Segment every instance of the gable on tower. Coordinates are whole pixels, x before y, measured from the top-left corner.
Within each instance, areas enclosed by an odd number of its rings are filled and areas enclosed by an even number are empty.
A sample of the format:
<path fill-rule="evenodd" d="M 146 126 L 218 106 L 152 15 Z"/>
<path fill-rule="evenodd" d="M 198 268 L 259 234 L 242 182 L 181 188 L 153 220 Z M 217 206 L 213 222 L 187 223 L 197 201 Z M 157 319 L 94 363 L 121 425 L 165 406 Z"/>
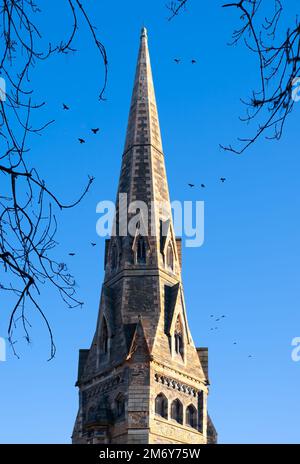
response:
<path fill-rule="evenodd" d="M 206 348 L 195 348 L 188 324 L 181 273 L 181 240 L 175 237 L 168 187 L 147 39 L 147 30 L 142 28 L 138 57 L 117 195 L 118 200 L 125 193 L 126 205 L 117 201 L 113 233 L 105 245 L 105 272 L 101 295 L 96 329 L 90 349 L 80 351 L 77 385 L 79 389 L 79 409 L 73 433 L 73 443 L 205 443 L 216 440 L 216 432 L 207 412 L 208 380 L 208 353 Z M 119 213 L 125 215 L 126 222 L 133 230 L 123 231 Z M 142 204 L 146 205 L 146 213 L 137 212 Z"/>

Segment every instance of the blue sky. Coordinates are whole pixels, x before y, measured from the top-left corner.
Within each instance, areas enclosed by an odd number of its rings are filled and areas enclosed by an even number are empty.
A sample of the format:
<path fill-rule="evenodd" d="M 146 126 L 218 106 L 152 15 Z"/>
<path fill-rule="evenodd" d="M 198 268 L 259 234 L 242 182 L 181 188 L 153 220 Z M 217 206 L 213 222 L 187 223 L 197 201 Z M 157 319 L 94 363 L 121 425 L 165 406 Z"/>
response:
<path fill-rule="evenodd" d="M 47 362 L 49 345 L 45 328 L 39 318 L 31 314 L 33 342 L 29 348 L 21 337 L 17 345 L 22 357 L 18 360 L 9 351 L 7 362 L 1 364 L 0 408 L 1 412 L 0 441 L 4 443 L 69 443 L 77 408 L 76 378 L 78 349 L 89 346 L 96 322 L 103 271 L 104 240 L 96 235 L 96 205 L 99 201 L 115 199 L 141 27 L 144 23 L 148 29 L 149 42 L 171 198 L 175 200 L 205 200 L 205 242 L 201 248 L 183 249 L 183 276 L 189 323 L 196 346 L 208 346 L 211 387 L 208 408 L 218 430 L 220 443 L 300 443 L 299 421 L 300 411 L 299 392 L 300 364 L 291 360 L 291 340 L 300 335 L 299 236 L 300 165 L 299 150 L 299 126 L 300 102 L 288 122 L 282 140 L 275 142 L 261 140 L 241 157 L 219 150 L 219 143 L 230 143 L 249 130 L 237 119 L 243 111 L 239 98 L 247 96 L 257 82 L 256 60 L 241 46 L 232 48 L 226 45 L 239 17 L 221 8 L 220 1 L 210 1 L 208 7 L 191 0 L 188 12 L 168 23 L 165 1 L 97 2 L 87 8 L 107 50 L 109 63 L 109 79 L 105 102 L 98 103 L 97 96 L 102 83 L 103 69 L 85 27 L 80 25 L 80 38 L 77 43 L 78 53 L 53 58 L 37 67 L 32 81 L 38 97 L 48 103 L 41 117 L 57 120 L 41 137 L 32 137 L 30 157 L 49 184 L 65 200 L 73 200 L 85 183 L 88 173 L 96 176 L 92 190 L 78 208 L 58 215 L 59 221 L 57 256 L 68 263 L 78 282 L 78 296 L 86 302 L 82 309 L 68 310 L 52 289 L 44 287 L 41 301 L 53 327 L 58 354 L 53 361 Z M 58 38 L 66 26 L 62 1 L 55 0 L 44 7 L 40 20 L 41 28 Z M 211 315 L 226 315 L 218 330 L 211 331 Z M 4 309 L 0 322 L 0 336 L 6 336 L 7 319 Z M 188 189 L 187 182 L 206 184 L 206 189 Z M 102 131 L 96 136 L 89 135 L 90 128 L 99 126 Z M 289 1 L 289 12 L 297 11 L 297 1 Z M 70 106 L 70 112 L 61 111 L 62 101 Z M 6 309 L 10 302 L 5 294 L 1 306 Z M 87 138 L 86 145 L 78 145 L 77 137 Z M 183 60 L 178 67 L 173 61 L 174 56 Z M 228 178 L 225 184 L 218 182 L 221 176 Z M 73 259 L 67 255 L 71 250 L 77 252 Z M 193 67 L 189 62 L 193 57 L 198 61 Z M 98 242 L 92 249 L 90 241 Z"/>

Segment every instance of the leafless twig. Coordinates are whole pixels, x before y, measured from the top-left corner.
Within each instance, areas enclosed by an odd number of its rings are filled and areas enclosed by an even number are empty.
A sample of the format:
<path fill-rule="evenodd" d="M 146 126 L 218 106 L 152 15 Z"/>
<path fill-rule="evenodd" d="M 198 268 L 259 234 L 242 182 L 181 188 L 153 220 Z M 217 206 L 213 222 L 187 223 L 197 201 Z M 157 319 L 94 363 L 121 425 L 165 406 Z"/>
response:
<path fill-rule="evenodd" d="M 257 122 L 256 132 L 248 138 L 239 138 L 240 145 L 237 149 L 231 145 L 227 146 L 221 145 L 222 149 L 238 154 L 243 153 L 263 135 L 268 139 L 280 139 L 282 135 L 287 118 L 293 109 L 295 101 L 294 95 L 300 90 L 295 87 L 300 85 L 300 22 L 296 13 L 294 24 L 282 31 L 282 22 L 283 8 L 281 0 L 241 0 L 224 4 L 224 8 L 235 10 L 239 13 L 240 27 L 234 31 L 231 45 L 235 45 L 242 41 L 251 53 L 256 54 L 257 58 L 260 82 L 260 86 L 257 90 L 253 90 L 250 98 L 246 101 L 242 100 L 246 107 L 246 116 L 240 119 L 248 124 L 252 122 Z M 173 19 L 187 4 L 189 0 L 176 2 L 172 1 L 166 6 L 171 12 L 169 20 Z"/>
<path fill-rule="evenodd" d="M 222 146 L 223 149 L 239 154 L 243 153 L 250 146 L 258 140 L 263 133 L 267 139 L 280 139 L 288 116 L 291 112 L 295 103 L 294 94 L 294 87 L 300 74 L 300 23 L 296 15 L 294 27 L 287 29 L 283 35 L 280 32 L 280 21 L 283 10 L 281 0 L 274 0 L 273 11 L 269 16 L 264 16 L 263 6 L 268 6 L 264 0 L 243 0 L 239 2 L 223 4 L 223 8 L 236 8 L 240 13 L 240 19 L 243 25 L 233 33 L 232 44 L 236 44 L 242 40 L 250 51 L 257 55 L 260 78 L 260 88 L 253 91 L 249 101 L 243 101 L 247 108 L 246 116 L 240 119 L 248 123 L 254 120 L 258 121 L 257 130 L 250 138 L 239 138 L 242 147 L 236 148 L 229 146 Z"/>
<path fill-rule="evenodd" d="M 104 65 L 104 82 L 99 96 L 102 100 L 107 81 L 107 60 L 105 48 L 98 38 L 83 4 L 77 0 L 64 0 L 72 13 L 73 23 L 66 38 L 56 45 L 49 44 L 47 49 L 41 51 L 41 33 L 36 24 L 36 19 L 40 11 L 37 0 L 2 0 L 0 10 L 0 32 L 3 46 L 0 50 L 0 73 L 7 83 L 9 89 L 6 93 L 2 90 L 0 105 L 0 273 L 0 292 L 11 292 L 16 298 L 11 310 L 8 327 L 8 339 L 16 356 L 15 333 L 20 323 L 26 340 L 30 343 L 30 328 L 29 315 L 30 309 L 38 312 L 46 325 L 50 338 L 50 360 L 54 357 L 56 351 L 52 329 L 45 311 L 38 300 L 44 284 L 49 283 L 57 290 L 68 307 L 75 307 L 83 303 L 77 299 L 75 292 L 75 281 L 66 264 L 53 258 L 53 250 L 57 244 L 55 237 L 57 226 L 55 209 L 59 211 L 76 206 L 87 193 L 94 179 L 90 176 L 82 193 L 76 201 L 68 204 L 59 199 L 56 193 L 50 189 L 34 167 L 29 165 L 28 156 L 30 137 L 35 134 L 41 134 L 44 129 L 54 122 L 53 120 L 42 123 L 40 127 L 34 127 L 31 122 L 31 114 L 43 107 L 44 103 L 33 103 L 33 90 L 30 86 L 30 77 L 39 61 L 49 59 L 54 54 L 74 52 L 73 44 L 78 32 L 78 22 L 81 18 L 87 25 L 96 48 Z"/>

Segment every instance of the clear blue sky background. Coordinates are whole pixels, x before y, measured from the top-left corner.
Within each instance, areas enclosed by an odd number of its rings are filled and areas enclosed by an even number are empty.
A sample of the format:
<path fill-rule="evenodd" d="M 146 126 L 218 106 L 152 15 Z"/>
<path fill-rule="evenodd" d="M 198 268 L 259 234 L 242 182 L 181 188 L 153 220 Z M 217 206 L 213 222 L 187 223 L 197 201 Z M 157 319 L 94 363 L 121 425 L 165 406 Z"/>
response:
<path fill-rule="evenodd" d="M 42 116 L 46 119 L 54 117 L 57 121 L 42 136 L 32 138 L 30 158 L 62 199 L 73 200 L 84 185 L 88 173 L 97 176 L 92 191 L 77 209 L 58 215 L 59 221 L 57 257 L 68 263 L 78 282 L 78 296 L 86 302 L 82 309 L 67 310 L 53 290 L 45 287 L 41 300 L 54 330 L 58 354 L 52 362 L 46 362 L 49 352 L 47 333 L 40 319 L 31 313 L 33 343 L 29 348 L 20 336 L 17 346 L 22 356 L 19 361 L 9 351 L 7 363 L 0 363 L 0 441 L 4 443 L 69 443 L 78 404 L 75 383 L 79 348 L 89 347 L 96 322 L 103 271 L 104 239 L 98 238 L 95 231 L 97 202 L 106 199 L 114 200 L 117 186 L 141 26 L 147 25 L 170 190 L 172 200 L 205 200 L 205 242 L 202 248 L 183 250 L 183 275 L 189 322 L 196 346 L 209 346 L 211 390 L 209 400 L 209 410 L 218 430 L 220 443 L 300 443 L 300 406 L 299 397 L 300 363 L 291 361 L 291 339 L 300 335 L 299 236 L 300 219 L 299 215 L 300 185 L 299 128 L 300 102 L 296 107 L 280 142 L 260 141 L 242 157 L 220 151 L 218 144 L 232 142 L 248 130 L 237 118 L 244 111 L 238 98 L 246 97 L 257 82 L 257 62 L 242 46 L 231 48 L 226 45 L 239 17 L 232 12 L 223 10 L 220 1 L 199 2 L 191 0 L 189 10 L 172 22 L 168 22 L 164 0 L 146 1 L 132 0 L 128 2 L 87 2 L 89 13 L 107 50 L 109 61 L 109 77 L 106 102 L 98 103 L 97 97 L 104 72 L 86 28 L 81 26 L 77 54 L 57 57 L 39 65 L 32 80 L 37 96 L 48 101 Z M 61 0 L 56 0 L 44 5 L 40 21 L 41 29 L 58 38 L 68 23 Z M 7 320 L 4 309 L 9 302 L 5 294 L 1 301 L 0 335 L 6 336 Z M 211 331 L 211 315 L 227 315 L 217 331 Z M 207 184 L 206 190 L 187 188 L 187 182 Z M 289 13 L 299 11 L 298 1 L 288 0 Z M 101 132 L 96 136 L 90 135 L 89 128 L 100 126 Z M 71 106 L 69 112 L 60 110 L 63 101 Z M 88 142 L 81 146 L 76 140 L 81 136 Z M 173 62 L 175 56 L 183 61 L 178 67 Z M 220 175 L 228 179 L 224 185 L 219 182 Z M 68 256 L 68 251 L 77 251 L 74 259 Z M 190 64 L 191 58 L 198 59 L 195 67 Z M 97 241 L 97 247 L 91 248 L 90 241 Z"/>

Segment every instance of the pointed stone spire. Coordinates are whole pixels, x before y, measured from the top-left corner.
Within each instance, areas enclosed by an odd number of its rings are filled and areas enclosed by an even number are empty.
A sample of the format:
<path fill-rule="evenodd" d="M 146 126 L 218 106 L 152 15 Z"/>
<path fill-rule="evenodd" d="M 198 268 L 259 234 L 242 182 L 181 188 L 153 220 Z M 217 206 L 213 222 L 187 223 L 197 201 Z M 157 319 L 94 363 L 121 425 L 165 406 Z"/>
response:
<path fill-rule="evenodd" d="M 105 274 L 96 329 L 90 349 L 80 352 L 78 384 L 80 395 L 79 409 L 73 434 L 73 443 L 206 443 L 215 433 L 212 423 L 207 417 L 208 372 L 207 367 L 207 349 L 196 349 L 188 325 L 181 274 L 181 245 L 174 232 L 165 166 L 147 40 L 147 30 L 142 27 L 139 51 L 118 189 L 115 234 L 106 242 L 105 257 Z M 135 218 L 142 205 L 147 205 L 146 212 L 135 224 L 132 235 L 130 230 L 123 231 L 119 212 L 125 214 L 128 225 Z M 126 204 L 119 204 L 119 195 L 126 196 Z M 141 223 L 145 224 L 146 234 L 141 234 Z"/>
<path fill-rule="evenodd" d="M 142 202 L 148 206 L 148 217 L 144 217 L 142 221 L 148 231 L 146 242 L 147 251 L 149 258 L 144 267 L 157 268 L 162 265 L 160 228 L 161 220 L 165 221 L 170 220 L 171 226 L 171 209 L 162 143 L 151 67 L 148 46 L 147 30 L 144 26 L 141 31 L 139 49 L 132 95 L 125 143 L 116 204 L 116 234 L 124 237 L 120 223 L 120 213 L 124 213 L 125 206 L 121 206 L 119 212 L 119 201 L 120 195 L 127 194 L 127 205 L 131 205 L 137 201 Z M 118 266 L 118 270 L 135 266 L 132 256 L 133 249 L 137 242 L 136 237 L 126 237 L 120 239 L 116 245 L 123 249 Z M 109 267 L 109 258 L 106 270 L 107 279 L 116 272 Z M 112 254 L 111 249 L 117 242 L 111 239 L 108 249 L 108 256 Z M 173 237 L 173 246 L 177 263 L 179 262 L 175 243 L 175 237 Z M 128 224 L 135 213 L 127 213 L 127 220 Z M 176 265 L 176 272 L 180 275 L 180 266 Z M 159 206 L 152 209 L 154 202 Z M 159 205 L 163 205 L 161 212 Z"/>
<path fill-rule="evenodd" d="M 141 31 L 140 42 L 134 85 L 133 89 L 129 116 L 125 146 L 125 152 L 133 146 L 141 144 L 147 144 L 152 145 L 162 152 L 162 144 L 158 116 L 151 66 L 148 47 L 147 29 L 144 26 Z"/>

